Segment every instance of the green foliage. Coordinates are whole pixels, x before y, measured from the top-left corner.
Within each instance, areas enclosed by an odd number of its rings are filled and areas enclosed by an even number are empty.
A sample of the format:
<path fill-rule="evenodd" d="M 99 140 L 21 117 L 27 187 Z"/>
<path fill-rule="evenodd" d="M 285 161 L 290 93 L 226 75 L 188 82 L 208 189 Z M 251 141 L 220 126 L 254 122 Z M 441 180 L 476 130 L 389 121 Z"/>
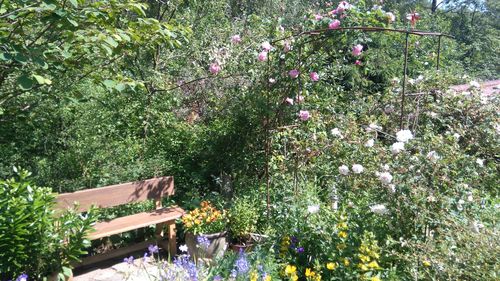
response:
<path fill-rule="evenodd" d="M 86 253 L 83 249 L 91 244 L 84 236 L 91 229 L 91 225 L 94 221 L 91 209 L 86 216 L 82 216 L 74 211 L 69 210 L 56 217 L 53 210 L 55 206 L 54 199 L 50 189 L 32 185 L 29 179 L 29 173 L 24 170 L 19 170 L 18 177 L 0 181 L 0 208 L 1 212 L 0 219 L 0 264 L 1 278 L 6 280 L 17 276 L 24 272 L 28 274 L 30 278 L 39 279 L 52 273 L 61 271 L 65 268 L 69 267 L 71 262 L 78 261 L 80 256 Z"/>
<path fill-rule="evenodd" d="M 240 241 L 244 243 L 248 242 L 251 233 L 256 233 L 259 216 L 259 210 L 254 203 L 250 201 L 246 198 L 242 197 L 234 199 L 232 205 L 228 211 L 228 229 L 231 235 L 236 241 Z"/>

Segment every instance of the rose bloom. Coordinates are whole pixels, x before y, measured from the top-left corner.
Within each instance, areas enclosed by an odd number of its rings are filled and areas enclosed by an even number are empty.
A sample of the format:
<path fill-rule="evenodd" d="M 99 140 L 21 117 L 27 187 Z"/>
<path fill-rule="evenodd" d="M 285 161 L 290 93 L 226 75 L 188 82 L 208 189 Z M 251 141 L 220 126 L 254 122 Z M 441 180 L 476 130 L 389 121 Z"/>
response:
<path fill-rule="evenodd" d="M 370 206 L 371 213 L 372 212 L 376 214 L 386 214 L 390 211 L 384 206 L 386 205 L 380 204 L 375 204 L 377 205 Z"/>
<path fill-rule="evenodd" d="M 324 17 L 320 14 L 315 14 L 314 17 L 316 21 L 318 21 L 322 19 Z"/>
<path fill-rule="evenodd" d="M 371 139 L 367 141 L 364 145 L 365 147 L 370 148 L 374 146 L 374 139 Z"/>
<path fill-rule="evenodd" d="M 385 14 L 389 21 L 390 22 L 394 22 L 396 20 L 396 16 L 391 12 L 388 12 Z"/>
<path fill-rule="evenodd" d="M 293 105 L 294 104 L 294 100 L 292 98 L 288 98 L 288 96 L 285 100 L 286 103 L 290 105 Z"/>
<path fill-rule="evenodd" d="M 380 181 L 384 184 L 390 184 L 393 178 L 393 176 L 388 172 L 383 172 L 379 174 L 379 177 L 378 175 Z"/>
<path fill-rule="evenodd" d="M 311 80 L 317 82 L 315 81 L 319 81 L 319 76 L 317 72 L 311 72 L 309 76 L 310 76 Z"/>
<path fill-rule="evenodd" d="M 295 100 L 296 100 L 297 103 L 300 103 L 304 102 L 305 99 L 304 96 L 300 95 L 298 95 Z"/>
<path fill-rule="evenodd" d="M 413 139 L 413 135 L 410 130 L 402 130 L 396 133 L 396 137 L 398 141 L 399 142 L 403 142 L 403 143 L 407 142 L 412 139 Z"/>
<path fill-rule="evenodd" d="M 394 143 L 391 147 L 391 151 L 393 154 L 397 154 L 405 150 L 404 143 L 402 142 L 398 142 Z"/>
<path fill-rule="evenodd" d="M 292 70 L 290 70 L 288 74 L 289 74 L 290 77 L 294 79 L 298 77 L 300 72 L 298 70 L 294 69 Z"/>
<path fill-rule="evenodd" d="M 221 71 L 221 68 L 219 64 L 217 63 L 212 63 L 209 68 L 209 70 L 212 74 L 216 75 L 217 74 Z"/>
<path fill-rule="evenodd" d="M 355 56 L 357 56 L 361 55 L 361 54 L 363 50 L 363 46 L 360 44 L 358 44 L 354 46 L 352 50 L 352 54 Z"/>
<path fill-rule="evenodd" d="M 237 44 L 241 42 L 241 38 L 240 35 L 233 35 L 231 38 L 231 42 L 235 44 Z"/>
<path fill-rule="evenodd" d="M 359 65 L 357 66 L 361 65 L 361 61 L 360 60 L 356 60 L 355 63 L 355 65 Z"/>
<path fill-rule="evenodd" d="M 420 15 L 418 13 L 414 12 L 414 13 L 407 14 L 406 19 L 409 20 L 412 27 L 415 27 L 416 24 L 419 19 L 420 19 Z"/>
<path fill-rule="evenodd" d="M 269 80 L 269 83 L 274 84 L 276 81 L 277 80 L 273 78 L 269 78 L 268 82 Z"/>
<path fill-rule="evenodd" d="M 348 166 L 344 165 L 341 165 L 338 169 L 340 174 L 345 176 L 349 174 L 349 170 Z"/>
<path fill-rule="evenodd" d="M 287 53 L 291 50 L 291 45 L 289 41 L 285 41 L 284 44 L 283 50 L 286 54 Z"/>
<path fill-rule="evenodd" d="M 338 29 L 340 26 L 340 21 L 336 19 L 335 19 L 329 23 L 328 28 L 331 29 Z"/>
<path fill-rule="evenodd" d="M 436 151 L 431 151 L 427 154 L 426 158 L 432 162 L 435 162 L 439 160 L 440 158 L 440 157 Z"/>
<path fill-rule="evenodd" d="M 338 128 L 335 128 L 331 130 L 331 132 L 332 136 L 341 138 L 342 140 L 343 136 L 341 132 Z"/>
<path fill-rule="evenodd" d="M 352 171 L 357 174 L 359 174 L 363 172 L 364 171 L 364 167 L 362 165 L 358 164 L 354 164 L 352 167 Z"/>
<path fill-rule="evenodd" d="M 272 48 L 271 44 L 270 43 L 266 41 L 267 42 L 263 42 L 261 45 L 262 49 L 266 51 L 270 51 Z"/>
<path fill-rule="evenodd" d="M 299 112 L 299 116 L 300 120 L 305 121 L 307 121 L 310 117 L 310 115 L 309 111 L 305 110 L 300 110 Z"/>
<path fill-rule="evenodd" d="M 311 215 L 312 214 L 319 212 L 320 206 L 318 205 L 312 205 L 308 206 L 308 211 Z"/>
<path fill-rule="evenodd" d="M 259 53 L 258 56 L 258 60 L 261 62 L 267 61 L 268 57 L 268 53 L 267 51 L 263 51 Z"/>

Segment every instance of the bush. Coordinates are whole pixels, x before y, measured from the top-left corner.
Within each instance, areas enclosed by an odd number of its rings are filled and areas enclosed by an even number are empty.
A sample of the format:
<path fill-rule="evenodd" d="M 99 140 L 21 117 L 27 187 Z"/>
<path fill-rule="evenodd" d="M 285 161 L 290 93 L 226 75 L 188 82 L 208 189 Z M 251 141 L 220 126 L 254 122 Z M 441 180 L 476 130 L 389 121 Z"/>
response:
<path fill-rule="evenodd" d="M 68 275 L 70 263 L 79 260 L 79 256 L 86 253 L 83 248 L 89 245 L 89 241 L 85 239 L 85 235 L 91 228 L 93 221 L 93 213 L 92 209 L 85 217 L 72 210 L 66 211 L 57 218 L 54 211 L 55 203 L 54 196 L 49 188 L 32 185 L 29 180 L 30 172 L 14 169 L 18 177 L 0 181 L 0 277 L 3 281 L 25 273 L 32 278 L 39 279 L 52 273 L 64 271 Z"/>
<path fill-rule="evenodd" d="M 238 242 L 248 242 L 251 233 L 256 232 L 259 215 L 259 209 L 247 199 L 243 198 L 237 198 L 229 210 L 228 215 L 229 220 L 228 227 L 229 232 L 232 238 Z"/>

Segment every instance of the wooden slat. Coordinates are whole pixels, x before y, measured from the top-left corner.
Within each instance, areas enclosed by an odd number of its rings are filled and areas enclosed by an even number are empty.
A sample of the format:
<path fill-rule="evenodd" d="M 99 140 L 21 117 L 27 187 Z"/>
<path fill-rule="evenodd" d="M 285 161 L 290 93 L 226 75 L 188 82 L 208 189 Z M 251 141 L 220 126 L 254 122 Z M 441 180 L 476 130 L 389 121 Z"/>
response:
<path fill-rule="evenodd" d="M 95 226 L 95 231 L 89 234 L 89 239 L 93 240 L 105 237 L 135 229 L 155 224 L 171 221 L 181 217 L 185 212 L 179 207 L 171 207 L 156 210 L 149 212 L 145 212 L 128 216 L 122 217 L 109 221 L 98 222 Z"/>
<path fill-rule="evenodd" d="M 72 264 L 72 266 L 76 268 L 80 268 L 95 264 L 95 263 L 106 260 L 124 256 L 131 253 L 141 251 L 147 252 L 147 247 L 152 244 L 163 244 L 167 241 L 160 241 L 154 240 L 149 240 L 137 243 L 101 254 L 99 254 L 83 258 L 81 262 Z"/>
<path fill-rule="evenodd" d="M 87 211 L 92 205 L 103 208 L 116 206 L 128 203 L 144 201 L 144 200 L 153 199 L 159 200 L 160 198 L 174 194 L 174 178 L 169 176 L 170 177 L 163 177 L 150 179 L 136 182 L 132 182 L 97 188 L 83 190 L 71 193 L 66 193 L 58 195 L 56 200 L 57 202 L 56 209 L 65 209 L 69 207 L 73 207 L 74 203 L 78 201 L 79 205 L 78 211 L 82 212 Z"/>

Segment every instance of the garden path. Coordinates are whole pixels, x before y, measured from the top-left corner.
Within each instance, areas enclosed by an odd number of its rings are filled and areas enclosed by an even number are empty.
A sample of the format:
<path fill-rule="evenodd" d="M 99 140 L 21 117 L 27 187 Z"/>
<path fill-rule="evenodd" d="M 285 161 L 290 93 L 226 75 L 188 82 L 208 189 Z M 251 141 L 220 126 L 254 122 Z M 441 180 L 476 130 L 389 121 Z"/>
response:
<path fill-rule="evenodd" d="M 123 262 L 118 263 L 108 267 L 103 266 L 98 268 L 94 268 L 84 273 L 78 275 L 73 278 L 73 281 L 121 281 L 125 280 L 130 281 L 159 280 L 159 276 L 158 267 L 152 263 L 145 262 L 141 259 L 134 260 L 134 264 L 130 264 Z"/>

